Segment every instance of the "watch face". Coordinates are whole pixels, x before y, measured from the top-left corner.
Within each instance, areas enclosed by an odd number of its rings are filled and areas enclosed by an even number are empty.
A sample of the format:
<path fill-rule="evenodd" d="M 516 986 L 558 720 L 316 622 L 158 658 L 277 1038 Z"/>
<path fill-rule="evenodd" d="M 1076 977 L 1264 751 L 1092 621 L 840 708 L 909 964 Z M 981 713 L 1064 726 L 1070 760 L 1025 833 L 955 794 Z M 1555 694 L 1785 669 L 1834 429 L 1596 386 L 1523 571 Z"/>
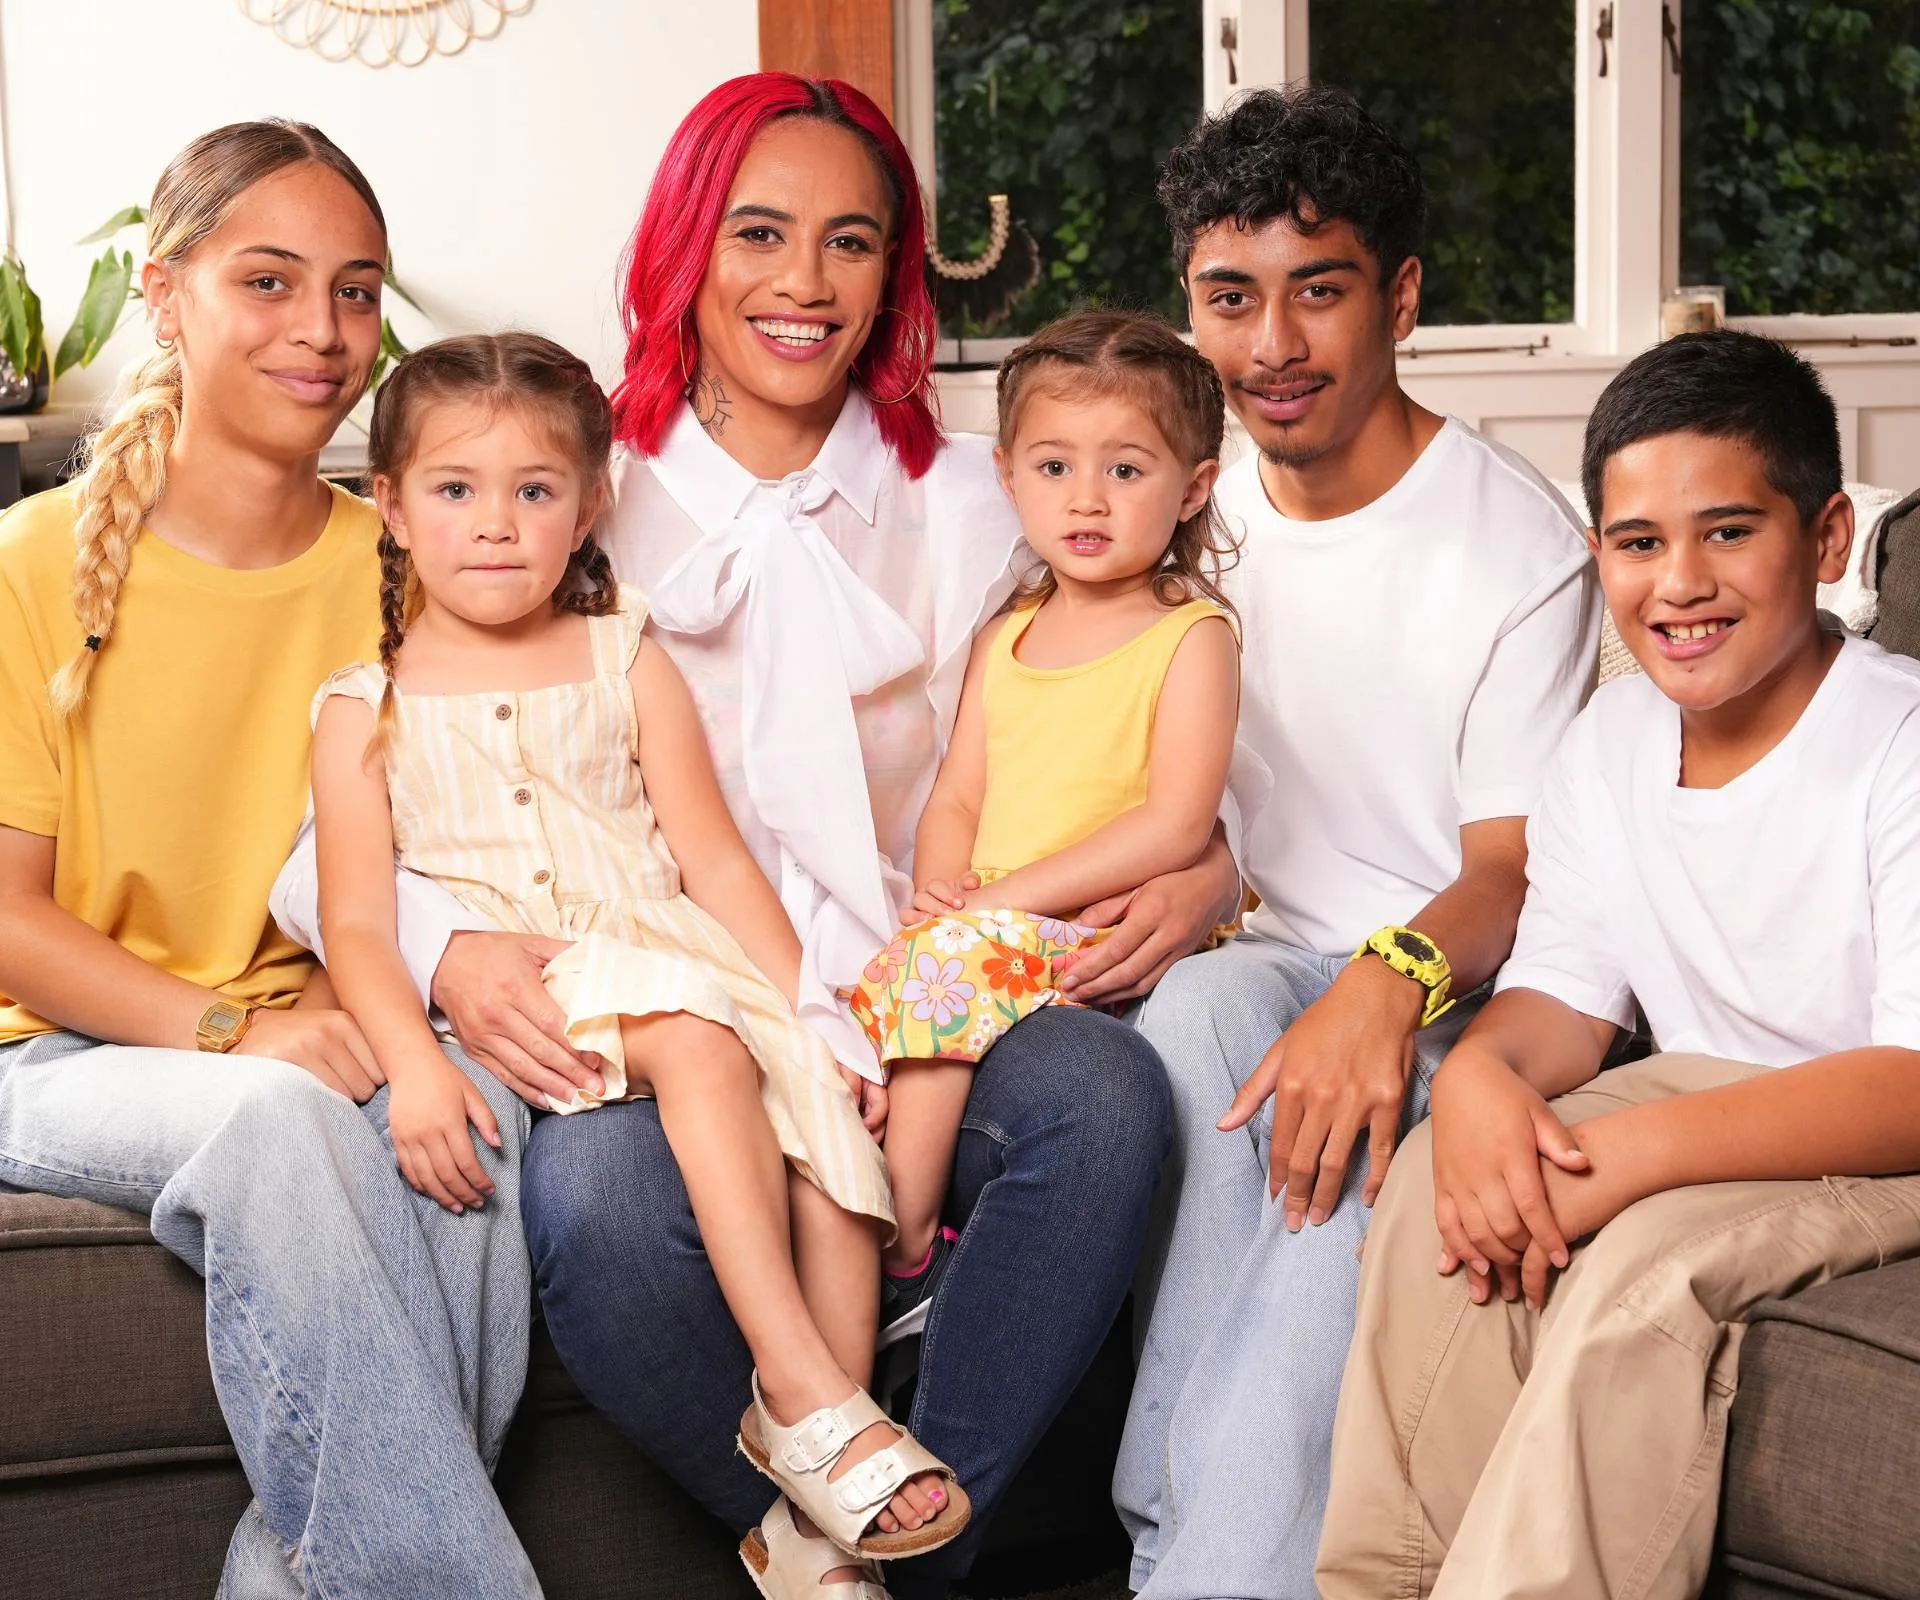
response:
<path fill-rule="evenodd" d="M 223 1038 L 235 1031 L 244 1015 L 244 1010 L 228 1003 L 211 1007 L 203 1020 L 204 1031 L 217 1038 Z"/>
<path fill-rule="evenodd" d="M 1400 929 L 1393 934 L 1392 941 L 1396 948 L 1416 961 L 1430 963 L 1439 960 L 1439 951 L 1429 940 L 1410 930 Z"/>

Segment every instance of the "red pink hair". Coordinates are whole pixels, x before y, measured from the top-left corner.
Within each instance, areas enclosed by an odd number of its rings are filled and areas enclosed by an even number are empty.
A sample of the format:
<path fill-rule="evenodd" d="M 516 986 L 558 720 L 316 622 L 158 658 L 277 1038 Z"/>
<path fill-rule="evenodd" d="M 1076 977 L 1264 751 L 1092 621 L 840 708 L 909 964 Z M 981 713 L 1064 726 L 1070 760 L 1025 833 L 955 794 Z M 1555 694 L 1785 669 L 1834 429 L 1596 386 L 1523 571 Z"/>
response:
<path fill-rule="evenodd" d="M 755 135 L 776 119 L 803 117 L 847 128 L 871 150 L 892 195 L 892 254 L 881 311 L 852 369 L 853 380 L 873 402 L 880 431 L 910 478 L 924 476 L 943 440 L 929 376 L 938 323 L 924 276 L 925 225 L 919 185 L 909 154 L 876 103 L 850 84 L 836 79 L 810 79 L 786 72 L 763 72 L 730 79 L 707 94 L 678 126 L 659 164 L 628 252 L 621 314 L 629 338 L 623 378 L 613 395 L 616 438 L 644 456 L 659 452 L 701 356 L 693 309 L 733 181 Z"/>

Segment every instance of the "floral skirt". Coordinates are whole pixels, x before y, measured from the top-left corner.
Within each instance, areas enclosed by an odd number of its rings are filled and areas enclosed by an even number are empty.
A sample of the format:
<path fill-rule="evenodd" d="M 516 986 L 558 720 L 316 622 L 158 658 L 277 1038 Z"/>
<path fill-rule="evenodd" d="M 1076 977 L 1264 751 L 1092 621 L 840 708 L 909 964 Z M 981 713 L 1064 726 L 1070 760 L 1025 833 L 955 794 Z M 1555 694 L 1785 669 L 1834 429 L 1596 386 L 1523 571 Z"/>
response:
<path fill-rule="evenodd" d="M 1004 909 L 982 909 L 950 913 L 906 927 L 864 970 L 862 980 L 848 995 L 849 1007 L 884 1062 L 940 1057 L 977 1062 L 1015 1022 L 1050 1004 L 1073 1004 L 1056 987 L 1055 961 L 1103 937 L 1105 931 L 1067 920 Z"/>

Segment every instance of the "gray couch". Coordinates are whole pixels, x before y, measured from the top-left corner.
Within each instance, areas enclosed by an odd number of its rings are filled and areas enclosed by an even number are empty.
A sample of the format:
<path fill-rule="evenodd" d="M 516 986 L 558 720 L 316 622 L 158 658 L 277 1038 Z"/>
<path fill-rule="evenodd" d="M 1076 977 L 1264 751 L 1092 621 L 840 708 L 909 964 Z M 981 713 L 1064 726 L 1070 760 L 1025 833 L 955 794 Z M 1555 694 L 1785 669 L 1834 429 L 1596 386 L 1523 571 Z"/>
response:
<path fill-rule="evenodd" d="M 248 1491 L 216 1402 L 205 1356 L 204 1302 L 199 1277 L 151 1239 L 144 1216 L 88 1202 L 0 1192 L 0 1600 L 208 1600 Z M 727 1533 L 636 1452 L 578 1393 L 543 1333 L 537 1330 L 526 1391 L 496 1479 L 550 1600 L 748 1600 L 753 1594 Z M 981 1596 L 1014 1596 L 1085 1580 L 1123 1565 L 1126 1545 L 1106 1493 L 1130 1376 L 1124 1339 L 1111 1338 L 996 1520 L 971 1588 Z"/>
<path fill-rule="evenodd" d="M 200 1280 L 148 1237 L 144 1217 L 88 1203 L 0 1193 L 0 1600 L 203 1600 L 212 1593 L 227 1537 L 248 1496 L 207 1375 Z M 1920 1488 L 1909 1454 L 1920 1434 L 1920 1261 L 1884 1268 L 1760 1307 L 1748 1336 L 1732 1420 L 1719 1556 L 1709 1593 L 1726 1599 L 1920 1600 Z M 752 1594 L 725 1533 L 585 1404 L 543 1336 L 537 1337 L 525 1398 L 498 1475 L 499 1490 L 552 1600 L 691 1600 Z M 1110 1573 L 1124 1565 L 1125 1546 L 1106 1494 L 1129 1382 L 1125 1338 L 1118 1330 L 998 1515 L 969 1589 L 980 1597 L 1021 1595 Z M 1890 647 L 1920 655 L 1920 493 L 1893 511 L 1880 536 L 1880 636 Z M 624 1514 L 604 1519 L 591 1508 L 612 1505 Z"/>

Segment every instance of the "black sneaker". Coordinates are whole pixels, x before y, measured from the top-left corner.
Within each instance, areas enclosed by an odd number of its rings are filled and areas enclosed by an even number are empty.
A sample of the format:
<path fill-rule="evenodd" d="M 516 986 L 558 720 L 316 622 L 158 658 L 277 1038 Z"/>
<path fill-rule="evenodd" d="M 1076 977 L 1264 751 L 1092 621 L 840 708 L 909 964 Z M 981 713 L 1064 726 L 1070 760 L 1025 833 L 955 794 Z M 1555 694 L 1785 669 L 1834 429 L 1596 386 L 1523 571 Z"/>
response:
<path fill-rule="evenodd" d="M 935 1294 L 960 1236 L 953 1228 L 943 1226 L 936 1237 L 926 1264 L 912 1275 L 899 1276 L 883 1271 L 880 1311 L 880 1328 L 876 1347 L 882 1349 L 922 1332 Z"/>

